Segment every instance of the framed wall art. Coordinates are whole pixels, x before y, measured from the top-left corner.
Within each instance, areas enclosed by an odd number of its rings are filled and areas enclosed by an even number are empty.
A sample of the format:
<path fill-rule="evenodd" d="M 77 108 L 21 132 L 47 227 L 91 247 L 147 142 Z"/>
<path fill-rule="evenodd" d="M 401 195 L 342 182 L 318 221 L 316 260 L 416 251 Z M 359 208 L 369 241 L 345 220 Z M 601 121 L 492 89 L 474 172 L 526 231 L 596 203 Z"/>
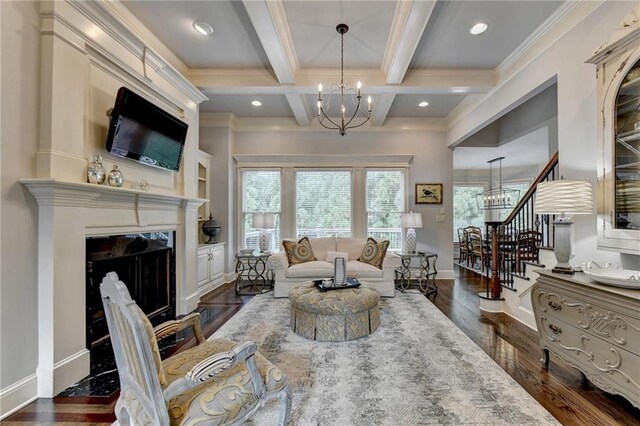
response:
<path fill-rule="evenodd" d="M 415 188 L 415 204 L 442 204 L 442 200 L 443 184 L 439 183 L 416 183 Z"/>

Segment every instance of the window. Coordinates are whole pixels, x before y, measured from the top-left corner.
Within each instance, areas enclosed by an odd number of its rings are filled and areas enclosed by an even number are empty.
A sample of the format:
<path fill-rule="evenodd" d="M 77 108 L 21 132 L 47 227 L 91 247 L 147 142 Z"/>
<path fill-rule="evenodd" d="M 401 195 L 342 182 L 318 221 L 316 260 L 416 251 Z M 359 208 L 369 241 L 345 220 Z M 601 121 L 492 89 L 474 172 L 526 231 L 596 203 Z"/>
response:
<path fill-rule="evenodd" d="M 338 236 L 351 236 L 351 171 L 296 171 L 296 225 L 298 237 L 304 236 L 315 237 Z"/>
<path fill-rule="evenodd" d="M 476 194 L 483 192 L 486 188 L 482 185 L 474 185 L 470 186 L 464 185 L 454 185 L 453 190 L 453 241 L 458 241 L 457 229 L 469 226 L 477 226 L 484 230 L 484 212 L 478 208 L 476 200 Z"/>
<path fill-rule="evenodd" d="M 402 171 L 367 170 L 366 175 L 366 198 L 367 220 L 367 234 L 377 240 L 390 240 L 389 250 L 402 250 L 402 242 L 401 214 L 404 210 L 404 175 Z"/>
<path fill-rule="evenodd" d="M 281 184 L 280 170 L 251 170 L 253 171 L 242 171 L 242 199 L 243 225 L 242 233 L 244 240 L 244 247 L 257 249 L 259 240 L 260 230 L 252 228 L 253 216 L 254 213 L 268 212 L 274 213 L 274 229 L 268 230 L 270 241 L 270 249 L 274 250 L 278 247 L 280 239 Z"/>

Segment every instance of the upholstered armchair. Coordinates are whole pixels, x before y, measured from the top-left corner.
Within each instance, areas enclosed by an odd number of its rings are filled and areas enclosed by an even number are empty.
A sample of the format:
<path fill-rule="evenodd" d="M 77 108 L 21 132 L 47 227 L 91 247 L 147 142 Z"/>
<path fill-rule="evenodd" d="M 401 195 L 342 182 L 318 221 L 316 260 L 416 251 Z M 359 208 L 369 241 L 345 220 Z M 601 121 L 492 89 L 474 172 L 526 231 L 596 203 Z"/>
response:
<path fill-rule="evenodd" d="M 200 329 L 199 314 L 191 314 L 180 320 L 165 322 L 154 329 L 142 311 L 132 299 L 124 283 L 119 281 L 116 273 L 111 272 L 102 280 L 101 293 L 120 380 L 121 393 L 115 407 L 115 413 L 120 425 L 148 425 L 159 426 L 195 424 L 220 425 L 238 425 L 247 420 L 270 399 L 279 398 L 281 407 L 279 425 L 286 425 L 289 416 L 291 403 L 290 387 L 283 372 L 256 352 L 256 346 L 254 342 L 237 343 L 229 340 L 219 339 L 206 341 Z M 191 328 L 198 345 L 162 361 L 156 340 L 186 328 Z"/>

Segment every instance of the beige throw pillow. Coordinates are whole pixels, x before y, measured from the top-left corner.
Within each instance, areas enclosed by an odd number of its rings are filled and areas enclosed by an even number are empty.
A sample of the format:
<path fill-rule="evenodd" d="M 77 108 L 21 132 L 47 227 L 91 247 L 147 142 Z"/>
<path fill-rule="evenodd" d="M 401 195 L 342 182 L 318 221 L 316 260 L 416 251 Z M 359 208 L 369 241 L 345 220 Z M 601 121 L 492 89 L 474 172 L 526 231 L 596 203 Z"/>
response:
<path fill-rule="evenodd" d="M 285 240 L 281 241 L 286 254 L 289 266 L 308 262 L 317 260 L 316 259 L 313 254 L 309 241 L 307 237 L 302 237 L 298 242 Z"/>
<path fill-rule="evenodd" d="M 382 266 L 386 252 L 390 242 L 386 240 L 379 242 L 369 236 L 366 243 L 361 255 L 358 259 L 360 261 L 369 264 L 378 268 L 378 269 L 382 269 Z"/>

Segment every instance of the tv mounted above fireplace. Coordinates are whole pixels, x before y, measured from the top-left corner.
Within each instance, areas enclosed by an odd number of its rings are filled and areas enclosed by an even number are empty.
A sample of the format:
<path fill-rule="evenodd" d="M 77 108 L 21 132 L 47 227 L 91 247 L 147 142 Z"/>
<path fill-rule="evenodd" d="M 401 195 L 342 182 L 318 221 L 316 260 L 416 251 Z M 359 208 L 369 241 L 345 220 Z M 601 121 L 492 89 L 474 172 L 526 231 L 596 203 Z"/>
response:
<path fill-rule="evenodd" d="M 125 87 L 121 87 L 118 91 L 114 107 L 111 113 L 111 117 L 106 144 L 107 151 L 114 155 L 135 160 L 143 164 L 174 171 L 179 171 L 188 125 Z"/>

